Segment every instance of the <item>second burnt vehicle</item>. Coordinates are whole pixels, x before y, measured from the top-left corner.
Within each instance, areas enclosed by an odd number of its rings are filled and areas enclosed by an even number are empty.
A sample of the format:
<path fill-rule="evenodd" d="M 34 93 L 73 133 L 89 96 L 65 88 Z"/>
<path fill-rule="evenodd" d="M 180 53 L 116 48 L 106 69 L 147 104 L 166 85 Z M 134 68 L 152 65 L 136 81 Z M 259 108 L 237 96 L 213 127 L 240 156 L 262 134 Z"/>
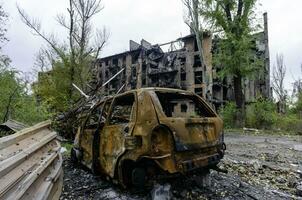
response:
<path fill-rule="evenodd" d="M 193 171 L 200 170 L 206 172 L 211 168 L 215 168 L 224 155 L 225 146 L 223 138 L 223 125 L 222 121 L 218 116 L 202 98 L 191 92 L 176 89 L 160 88 L 144 88 L 133 90 L 117 95 L 113 97 L 109 97 L 95 104 L 83 118 L 82 122 L 75 137 L 74 146 L 71 151 L 71 159 L 75 162 L 82 163 L 96 173 L 100 173 L 125 187 L 144 185 L 149 181 L 157 178 L 189 173 Z"/>

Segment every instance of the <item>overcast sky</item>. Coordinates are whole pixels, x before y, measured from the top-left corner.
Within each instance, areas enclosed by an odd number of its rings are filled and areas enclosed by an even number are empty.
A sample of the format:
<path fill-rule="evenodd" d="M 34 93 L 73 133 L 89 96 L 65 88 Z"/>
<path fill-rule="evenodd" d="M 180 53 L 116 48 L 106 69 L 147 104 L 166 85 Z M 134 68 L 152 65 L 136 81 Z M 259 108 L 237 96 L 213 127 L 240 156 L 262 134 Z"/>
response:
<path fill-rule="evenodd" d="M 189 30 L 183 22 L 183 14 L 184 9 L 180 0 L 103 0 L 104 9 L 98 15 L 94 21 L 94 27 L 99 28 L 105 26 L 110 32 L 110 37 L 107 45 L 104 49 L 101 56 L 106 56 L 128 50 L 129 46 L 129 40 L 139 41 L 143 38 L 153 44 L 167 42 L 188 34 Z M 12 60 L 12 66 L 23 71 L 32 71 L 35 57 L 41 46 L 46 44 L 41 39 L 31 33 L 29 29 L 21 21 L 16 8 L 17 3 L 31 16 L 37 18 L 41 21 L 43 30 L 48 33 L 52 32 L 60 38 L 64 38 L 64 29 L 60 28 L 55 20 L 55 16 L 59 13 L 66 13 L 66 9 L 68 5 L 68 0 L 0 0 L 5 10 L 9 15 L 8 37 L 10 41 L 3 47 L 3 52 L 9 56 Z M 287 70 L 286 85 L 288 89 L 295 78 L 302 77 L 300 67 L 302 60 L 302 0 L 259 0 L 262 5 L 260 8 L 261 12 L 268 12 L 269 40 L 270 49 L 271 69 L 275 62 L 276 53 L 283 53 Z"/>

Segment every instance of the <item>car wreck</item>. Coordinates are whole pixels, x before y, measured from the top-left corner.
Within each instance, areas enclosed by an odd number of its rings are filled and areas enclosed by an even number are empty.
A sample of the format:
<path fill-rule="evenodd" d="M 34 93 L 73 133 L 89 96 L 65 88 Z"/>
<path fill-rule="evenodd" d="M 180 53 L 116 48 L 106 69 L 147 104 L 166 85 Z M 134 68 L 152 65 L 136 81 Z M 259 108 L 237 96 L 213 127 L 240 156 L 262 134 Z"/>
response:
<path fill-rule="evenodd" d="M 73 162 L 82 164 L 91 169 L 93 173 L 100 173 L 115 182 L 120 184 L 124 187 L 139 186 L 147 185 L 150 181 L 158 178 L 190 173 L 195 170 L 201 170 L 207 173 L 211 168 L 215 168 L 224 155 L 225 148 L 223 130 L 223 122 L 209 105 L 199 96 L 191 92 L 177 89 L 159 88 L 144 88 L 133 90 L 111 97 L 107 97 L 93 105 L 89 111 L 81 116 L 81 124 L 77 131 L 74 142 L 74 146 L 71 151 L 71 158 Z"/>

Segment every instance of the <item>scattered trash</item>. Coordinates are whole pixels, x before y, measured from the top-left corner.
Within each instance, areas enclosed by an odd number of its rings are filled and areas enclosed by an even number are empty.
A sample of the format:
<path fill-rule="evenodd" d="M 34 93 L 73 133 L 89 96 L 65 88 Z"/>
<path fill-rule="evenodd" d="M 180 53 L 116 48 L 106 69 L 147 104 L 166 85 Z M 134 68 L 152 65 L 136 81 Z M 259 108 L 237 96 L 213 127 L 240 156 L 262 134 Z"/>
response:
<path fill-rule="evenodd" d="M 171 193 L 170 188 L 171 190 L 171 185 L 169 184 L 162 185 L 156 184 L 151 192 L 152 198 L 152 200 L 170 200 L 171 198 Z"/>
<path fill-rule="evenodd" d="M 244 133 L 252 133 L 250 132 L 257 134 L 261 133 L 260 132 L 258 129 L 252 128 L 246 128 L 244 127 L 243 129 Z"/>
<path fill-rule="evenodd" d="M 60 150 L 61 155 L 62 153 L 67 152 L 67 149 L 65 147 L 61 147 Z"/>

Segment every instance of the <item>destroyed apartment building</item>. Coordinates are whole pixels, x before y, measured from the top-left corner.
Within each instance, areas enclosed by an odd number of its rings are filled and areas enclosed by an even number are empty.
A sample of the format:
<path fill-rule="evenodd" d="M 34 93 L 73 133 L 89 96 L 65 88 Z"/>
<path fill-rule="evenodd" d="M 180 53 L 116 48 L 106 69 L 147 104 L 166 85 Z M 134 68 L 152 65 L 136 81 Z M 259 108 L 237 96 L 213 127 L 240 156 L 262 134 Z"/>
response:
<path fill-rule="evenodd" d="M 153 45 L 142 38 L 140 44 L 130 40 L 130 47 L 129 51 L 102 58 L 98 60 L 98 64 L 95 70 L 96 78 L 95 83 L 99 85 L 103 84 L 121 70 L 124 70 L 120 74 L 102 89 L 101 93 L 106 95 L 115 94 L 118 90 L 126 91 L 131 89 L 147 87 L 157 87 L 178 88 L 195 92 L 207 99 L 207 101 L 217 108 L 224 104 L 227 101 L 234 100 L 233 84 L 230 77 L 227 77 L 222 80 L 218 78 L 218 73 L 221 68 L 214 66 L 212 61 L 215 49 L 219 43 L 218 39 L 212 36 L 212 34 L 204 32 L 203 35 L 203 50 L 205 61 L 205 67 L 201 66 L 196 40 L 194 34 L 189 35 L 164 44 L 159 44 Z M 251 78 L 244 80 L 244 92 L 247 103 L 255 101 L 257 97 L 261 96 L 267 98 L 271 98 L 271 92 L 269 75 L 270 71 L 270 65 L 268 41 L 267 16 L 268 15 L 264 14 L 264 31 L 254 34 L 255 42 L 255 46 L 252 50 L 257 58 L 260 58 L 262 67 L 261 72 L 255 78 Z M 163 51 L 164 47 L 168 47 L 168 51 Z"/>

